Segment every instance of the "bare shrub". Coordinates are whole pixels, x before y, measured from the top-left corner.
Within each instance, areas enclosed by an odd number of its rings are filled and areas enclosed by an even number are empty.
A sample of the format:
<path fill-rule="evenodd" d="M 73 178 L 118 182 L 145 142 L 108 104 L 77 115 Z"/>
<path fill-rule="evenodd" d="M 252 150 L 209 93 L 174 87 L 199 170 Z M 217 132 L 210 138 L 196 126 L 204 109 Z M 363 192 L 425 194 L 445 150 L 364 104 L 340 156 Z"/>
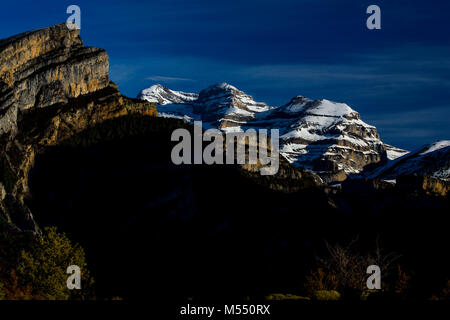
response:
<path fill-rule="evenodd" d="M 400 256 L 394 253 L 385 253 L 380 247 L 378 238 L 377 237 L 375 250 L 366 254 L 362 254 L 355 250 L 355 246 L 358 241 L 358 237 L 347 245 L 343 246 L 339 244 L 331 245 L 326 241 L 327 255 L 323 257 L 316 257 L 318 266 L 317 270 L 312 272 L 306 279 L 305 288 L 309 294 L 317 290 L 336 290 L 342 292 L 349 289 L 360 291 L 367 290 L 366 281 L 368 276 L 366 273 L 368 265 L 376 265 L 380 267 L 382 279 L 388 277 L 395 269 L 394 263 Z"/>

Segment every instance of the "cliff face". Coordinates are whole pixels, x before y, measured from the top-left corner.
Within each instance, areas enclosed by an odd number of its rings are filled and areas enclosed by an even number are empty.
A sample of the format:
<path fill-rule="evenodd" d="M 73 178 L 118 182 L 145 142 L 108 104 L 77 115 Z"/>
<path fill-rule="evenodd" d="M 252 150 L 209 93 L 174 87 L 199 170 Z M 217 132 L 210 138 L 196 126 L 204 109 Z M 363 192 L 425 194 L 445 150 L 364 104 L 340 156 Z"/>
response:
<path fill-rule="evenodd" d="M 69 30 L 64 23 L 47 28 L 25 33 L 0 41 L 0 133 L 16 132 L 18 111 L 29 109 L 46 107 L 58 103 L 67 103 L 70 98 L 75 98 L 81 95 L 97 91 L 109 85 L 109 78 L 108 74 L 109 66 L 107 53 L 101 49 L 84 46 L 79 34 L 79 30 Z"/>
<path fill-rule="evenodd" d="M 407 176 L 401 176 L 397 177 L 397 184 L 398 188 L 409 191 L 414 192 L 420 191 L 430 195 L 435 195 L 444 197 L 447 196 L 450 190 L 450 182 L 445 180 L 440 179 L 429 176 L 416 176 L 411 175 Z"/>
<path fill-rule="evenodd" d="M 79 34 L 79 30 L 69 30 L 64 24 L 25 33 L 0 41 L 0 229 L 8 229 L 40 231 L 31 212 L 23 202 L 28 192 L 28 173 L 34 162 L 35 156 L 46 148 L 55 145 L 88 128 L 109 119 L 135 113 L 150 116 L 156 116 L 156 108 L 154 104 L 122 96 L 115 84 L 109 81 L 109 63 L 107 53 L 102 49 L 84 46 Z"/>

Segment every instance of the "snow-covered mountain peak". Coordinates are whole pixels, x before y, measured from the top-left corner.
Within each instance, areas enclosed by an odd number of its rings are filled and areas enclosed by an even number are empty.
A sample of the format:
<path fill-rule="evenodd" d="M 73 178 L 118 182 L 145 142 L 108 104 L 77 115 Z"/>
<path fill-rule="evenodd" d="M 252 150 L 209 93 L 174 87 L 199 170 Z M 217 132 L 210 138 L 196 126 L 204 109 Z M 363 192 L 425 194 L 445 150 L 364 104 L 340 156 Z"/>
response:
<path fill-rule="evenodd" d="M 222 82 L 224 83 L 220 83 L 210 86 L 209 88 L 211 89 L 215 88 L 224 90 L 229 91 L 240 91 L 235 87 L 227 83 L 226 83 Z M 207 88 L 206 90 L 208 90 Z"/>
<path fill-rule="evenodd" d="M 161 94 L 161 93 L 170 90 L 159 84 L 155 84 L 150 87 L 141 91 L 138 96 L 140 98 L 144 98 L 148 96 L 157 95 Z"/>
<path fill-rule="evenodd" d="M 309 99 L 303 96 L 299 95 L 291 99 L 290 102 L 280 107 L 281 110 L 287 113 L 296 113 L 303 112 L 306 105 L 306 104 L 311 102 L 312 100 Z"/>
<path fill-rule="evenodd" d="M 220 97 L 230 97 L 241 94 L 245 94 L 243 92 L 239 90 L 235 87 L 226 83 L 220 83 L 213 85 L 206 88 L 200 91 L 199 96 L 199 100 L 203 100 L 208 99 Z"/>
<path fill-rule="evenodd" d="M 335 102 L 325 99 L 320 100 L 315 100 L 310 102 L 305 105 L 304 111 L 309 114 L 326 116 L 331 117 L 344 117 L 349 119 L 354 118 L 360 119 L 359 113 L 354 110 L 345 103 L 339 103 Z"/>
<path fill-rule="evenodd" d="M 423 146 L 416 150 L 396 159 L 377 169 L 372 172 L 368 177 L 390 180 L 402 175 L 428 175 L 437 178 L 448 180 L 450 179 L 450 140 L 442 140 Z"/>
<path fill-rule="evenodd" d="M 274 110 L 275 115 L 281 112 L 292 114 L 299 114 L 317 116 L 334 118 L 338 118 L 343 117 L 347 119 L 360 119 L 360 114 L 344 103 L 339 103 L 331 101 L 326 99 L 316 100 L 312 100 L 307 98 L 303 96 L 297 96 L 292 98 L 290 102 L 278 108 L 278 110 Z"/>
<path fill-rule="evenodd" d="M 179 104 L 191 102 L 197 100 L 198 96 L 197 94 L 171 90 L 164 86 L 160 84 L 155 84 L 148 88 L 143 90 L 139 93 L 138 98 L 154 103 L 161 105 L 175 104 Z"/>
<path fill-rule="evenodd" d="M 225 83 L 220 83 L 207 87 L 207 88 L 200 91 L 199 96 L 199 100 L 205 100 L 215 98 L 220 98 L 231 97 L 238 94 L 243 92 L 239 90 L 233 86 L 230 85 Z"/>
<path fill-rule="evenodd" d="M 194 106 L 194 111 L 199 114 L 201 114 L 203 119 L 207 121 L 216 121 L 216 126 L 223 129 L 233 127 L 237 128 L 254 119 L 256 114 L 265 111 L 269 110 L 269 108 L 266 104 L 254 101 L 253 97 L 247 94 L 233 86 L 226 83 L 221 83 L 209 87 L 199 92 L 199 96 Z"/>
<path fill-rule="evenodd" d="M 450 147 L 450 140 L 441 140 L 425 146 L 421 148 L 420 155 L 424 155 L 435 151 L 440 150 L 444 148 Z"/>

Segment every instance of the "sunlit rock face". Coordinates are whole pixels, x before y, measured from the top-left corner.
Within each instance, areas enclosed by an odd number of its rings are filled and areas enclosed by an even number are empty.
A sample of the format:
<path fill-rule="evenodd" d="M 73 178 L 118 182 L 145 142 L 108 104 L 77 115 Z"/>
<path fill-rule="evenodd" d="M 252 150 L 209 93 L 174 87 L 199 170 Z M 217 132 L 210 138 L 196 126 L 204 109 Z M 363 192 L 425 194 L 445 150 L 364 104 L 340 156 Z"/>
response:
<path fill-rule="evenodd" d="M 80 37 L 79 30 L 69 30 L 64 23 L 46 28 L 17 35 L 0 41 L 0 230 L 4 227 L 35 231 L 39 230 L 31 212 L 26 205 L 24 199 L 29 194 L 28 174 L 34 163 L 35 157 L 49 147 L 57 145 L 74 135 L 108 120 L 133 114 L 141 116 L 156 116 L 156 105 L 136 99 L 131 99 L 121 95 L 116 85 L 109 80 L 109 63 L 107 53 L 102 49 L 91 47 L 85 47 Z"/>
<path fill-rule="evenodd" d="M 47 107 L 59 103 L 67 103 L 69 99 L 97 91 L 109 85 L 109 63 L 107 53 L 102 49 L 84 46 L 79 34 L 79 30 L 69 30 L 64 23 L 50 27 L 17 35 L 0 41 L 0 133 L 15 131 L 18 111 L 30 109 Z"/>

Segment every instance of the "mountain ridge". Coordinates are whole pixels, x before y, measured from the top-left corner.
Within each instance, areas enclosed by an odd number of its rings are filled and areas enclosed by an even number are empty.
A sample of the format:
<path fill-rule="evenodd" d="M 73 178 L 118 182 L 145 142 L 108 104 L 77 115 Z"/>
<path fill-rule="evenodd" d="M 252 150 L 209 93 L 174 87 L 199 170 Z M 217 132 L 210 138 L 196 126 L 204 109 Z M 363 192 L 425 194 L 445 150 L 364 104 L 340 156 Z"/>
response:
<path fill-rule="evenodd" d="M 424 145 L 417 149 L 407 154 L 388 162 L 387 164 L 376 169 L 367 175 L 370 178 L 377 178 L 385 180 L 394 180 L 397 176 L 404 175 L 426 175 L 435 178 L 446 180 L 450 180 L 450 140 L 441 140 L 428 144 Z"/>
<path fill-rule="evenodd" d="M 389 161 L 405 155 L 408 151 L 388 145 L 382 142 L 375 126 L 369 125 L 362 120 L 360 114 L 345 103 L 338 103 L 326 99 L 312 100 L 301 95 L 291 98 L 289 102 L 280 106 L 270 106 L 262 102 L 256 102 L 253 97 L 227 83 L 218 83 L 200 91 L 198 98 L 194 100 L 195 94 L 190 94 L 191 99 L 187 101 L 172 100 L 168 99 L 159 104 L 158 112 L 159 116 L 180 118 L 186 121 L 202 120 L 206 127 L 218 128 L 225 132 L 244 130 L 248 128 L 280 128 L 280 150 L 283 157 L 296 166 L 300 166 L 317 173 L 328 183 L 341 181 L 352 175 L 356 175 L 364 171 L 366 166 Z M 165 86 L 159 85 L 154 85 L 148 89 L 142 91 L 137 97 L 150 101 L 158 101 L 158 91 L 153 89 Z M 146 95 L 141 94 L 145 91 Z"/>

